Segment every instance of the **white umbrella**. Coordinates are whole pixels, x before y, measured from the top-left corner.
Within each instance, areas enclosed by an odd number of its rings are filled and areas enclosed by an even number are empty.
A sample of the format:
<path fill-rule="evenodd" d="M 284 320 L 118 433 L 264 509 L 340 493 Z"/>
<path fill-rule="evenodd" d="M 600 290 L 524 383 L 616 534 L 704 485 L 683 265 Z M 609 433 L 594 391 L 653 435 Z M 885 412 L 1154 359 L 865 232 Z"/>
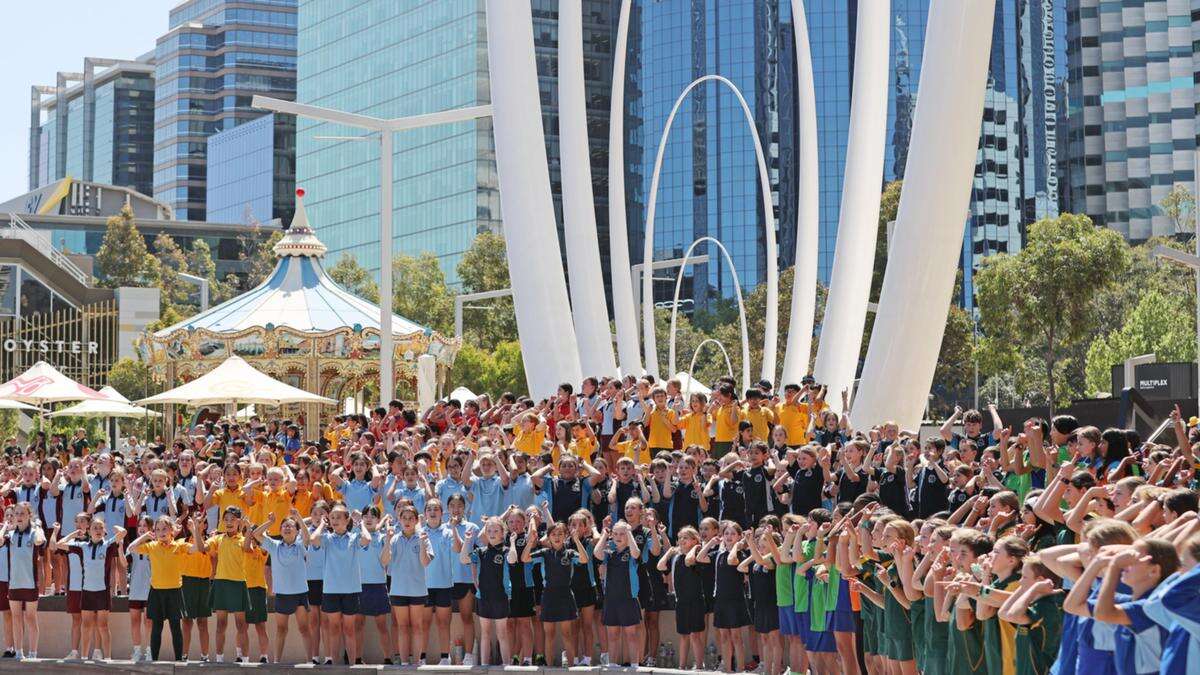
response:
<path fill-rule="evenodd" d="M 6 400 L 0 399 L 0 410 L 22 410 L 40 412 L 40 408 L 16 401 Z"/>
<path fill-rule="evenodd" d="M 681 391 L 685 396 L 695 393 L 701 393 L 708 397 L 712 393 L 711 389 L 693 378 L 687 372 L 681 371 L 674 377 L 681 383 Z"/>
<path fill-rule="evenodd" d="M 110 400 L 125 403 L 132 403 L 129 399 L 125 397 L 112 386 L 106 385 L 100 389 L 98 393 Z"/>
<path fill-rule="evenodd" d="M 460 386 L 453 390 L 449 395 L 448 399 L 458 400 L 462 403 L 478 398 L 477 395 L 465 387 Z"/>
<path fill-rule="evenodd" d="M 115 400 L 87 400 L 49 414 L 48 417 L 101 417 L 105 418 L 114 417 L 162 417 L 160 413 L 128 403 Z"/>
<path fill-rule="evenodd" d="M 211 371 L 194 380 L 166 392 L 137 401 L 140 405 L 155 404 L 181 404 L 193 406 L 228 403 L 254 403 L 275 406 L 291 403 L 312 403 L 335 404 L 335 401 L 280 382 L 254 368 L 240 357 L 232 356 Z"/>
<path fill-rule="evenodd" d="M 15 401 L 41 406 L 48 403 L 87 400 L 109 400 L 104 396 L 95 390 L 71 380 L 45 361 L 38 361 L 34 366 L 12 380 L 0 385 L 0 399 Z"/>

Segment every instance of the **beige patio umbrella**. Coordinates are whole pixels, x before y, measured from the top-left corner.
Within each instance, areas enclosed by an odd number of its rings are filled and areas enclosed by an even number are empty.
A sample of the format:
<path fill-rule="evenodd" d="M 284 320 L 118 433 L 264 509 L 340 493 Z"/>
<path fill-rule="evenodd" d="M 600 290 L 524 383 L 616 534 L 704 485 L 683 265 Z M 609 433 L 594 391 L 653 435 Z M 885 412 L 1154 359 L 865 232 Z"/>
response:
<path fill-rule="evenodd" d="M 6 400 L 0 399 L 0 410 L 22 410 L 27 411 L 40 412 L 40 408 L 16 401 Z"/>
<path fill-rule="evenodd" d="M 99 392 L 106 400 L 87 400 L 52 413 L 47 416 L 51 417 L 161 417 L 163 414 L 138 406 L 134 405 L 112 387 L 106 385 Z"/>
<path fill-rule="evenodd" d="M 100 393 L 67 377 L 51 365 L 43 361 L 39 361 L 25 372 L 0 386 L 0 399 L 25 403 L 42 407 L 49 403 L 88 400 L 109 400 Z"/>
<path fill-rule="evenodd" d="M 138 405 L 161 404 L 179 404 L 193 406 L 233 403 L 238 404 L 250 403 L 274 406 L 292 403 L 300 404 L 313 403 L 334 405 L 336 401 L 306 391 L 276 380 L 251 366 L 241 357 L 231 356 L 211 371 L 174 389 L 137 401 Z"/>

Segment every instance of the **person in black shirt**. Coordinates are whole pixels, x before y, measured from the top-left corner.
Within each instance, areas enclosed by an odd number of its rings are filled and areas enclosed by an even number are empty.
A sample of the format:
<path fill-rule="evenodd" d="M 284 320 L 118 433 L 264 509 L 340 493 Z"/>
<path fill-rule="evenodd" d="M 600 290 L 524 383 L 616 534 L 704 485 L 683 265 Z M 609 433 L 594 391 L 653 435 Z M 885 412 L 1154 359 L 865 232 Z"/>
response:
<path fill-rule="evenodd" d="M 828 453 L 823 450 L 821 456 L 811 445 L 795 450 L 789 450 L 784 460 L 787 464 L 788 471 L 776 471 L 776 479 L 773 486 L 780 502 L 789 505 L 791 513 L 806 517 L 811 510 L 821 507 L 824 485 L 832 481 L 829 465 Z"/>
<path fill-rule="evenodd" d="M 751 465 L 742 472 L 742 481 L 745 486 L 746 493 L 746 505 L 749 523 L 755 527 L 764 516 L 775 514 L 777 501 L 774 497 L 772 486 L 772 468 L 766 464 L 769 451 L 768 445 L 761 441 L 754 441 L 746 453 Z"/>
<path fill-rule="evenodd" d="M 853 502 L 867 491 L 868 474 L 862 467 L 863 460 L 869 448 L 868 442 L 861 439 L 856 439 L 844 447 L 838 455 L 842 467 L 836 472 L 837 502 Z"/>
<path fill-rule="evenodd" d="M 482 542 L 478 545 L 473 541 L 475 534 L 472 530 L 461 548 L 460 563 L 474 565 L 478 587 L 478 600 L 475 611 L 480 620 L 480 647 L 481 664 L 487 666 L 494 638 L 499 641 L 502 666 L 509 663 L 511 653 L 508 632 L 502 629 L 507 623 L 509 604 L 508 595 L 509 591 L 506 570 L 507 564 L 515 564 L 518 560 L 516 544 L 517 534 L 512 532 L 508 548 L 504 544 L 505 528 L 498 516 L 487 519 L 482 532 Z"/>
<path fill-rule="evenodd" d="M 678 659 L 678 667 L 687 668 L 690 647 L 694 666 L 698 669 L 703 667 L 706 626 L 706 608 L 702 575 L 705 571 L 697 564 L 696 557 L 700 544 L 699 534 L 694 527 L 683 527 L 677 534 L 679 544 L 668 549 L 657 563 L 657 568 L 663 572 L 669 572 L 676 599 L 675 617 L 677 633 L 680 637 Z"/>
<path fill-rule="evenodd" d="M 535 549 L 536 537 L 529 537 L 521 558 L 523 563 L 531 563 L 535 559 L 539 560 L 544 571 L 545 587 L 542 597 L 540 617 L 544 627 L 545 652 L 548 666 L 554 666 L 554 641 L 561 634 L 566 658 L 561 665 L 569 669 L 575 658 L 574 620 L 578 617 L 578 610 L 572 589 L 574 572 L 577 563 L 590 557 L 579 539 L 572 536 L 571 547 L 567 547 L 567 524 L 560 521 L 551 525 L 546 534 L 547 547 Z"/>
<path fill-rule="evenodd" d="M 956 467 L 951 477 L 954 488 L 949 492 L 947 508 L 953 512 L 969 500 L 976 493 L 975 476 L 970 466 L 961 466 Z"/>
<path fill-rule="evenodd" d="M 636 594 L 638 590 L 638 569 L 644 556 L 643 549 L 639 547 L 628 523 L 619 522 L 610 529 L 606 527 L 597 540 L 594 551 L 595 558 L 606 566 L 604 607 L 602 613 L 602 623 L 607 629 L 609 652 L 613 663 L 619 663 L 627 667 L 640 661 L 642 644 L 639 633 L 642 617 Z"/>
<path fill-rule="evenodd" d="M 717 476 L 719 469 L 718 461 L 707 459 L 700 464 L 700 483 L 703 487 L 702 493 L 706 500 L 706 507 L 702 509 L 702 518 L 710 518 L 714 520 L 720 520 L 722 505 L 719 495 L 708 489 L 710 482 L 715 485 L 714 480 Z"/>
<path fill-rule="evenodd" d="M 871 468 L 871 476 L 878 485 L 878 492 L 880 500 L 884 505 L 901 517 L 908 518 L 909 508 L 907 492 L 906 471 L 903 462 L 903 456 L 909 441 L 903 439 L 887 448 L 884 466 Z"/>
<path fill-rule="evenodd" d="M 83 457 L 91 446 L 86 437 L 86 431 L 82 428 L 77 428 L 73 439 L 71 440 L 70 445 L 74 457 Z"/>
<path fill-rule="evenodd" d="M 695 459 L 690 456 L 684 456 L 680 461 L 678 467 L 678 477 L 664 487 L 663 497 L 666 508 L 665 518 L 668 526 L 668 535 L 672 542 L 677 541 L 677 534 L 685 527 L 696 527 L 708 505 L 703 489 L 696 477 L 697 467 Z"/>
<path fill-rule="evenodd" d="M 915 485 L 915 515 L 919 518 L 929 518 L 934 514 L 948 509 L 948 492 L 949 476 L 942 462 L 942 457 L 947 443 L 942 438 L 934 438 L 925 442 L 921 461 L 913 478 Z"/>
<path fill-rule="evenodd" d="M 533 473 L 531 479 L 533 487 L 547 496 L 550 506 L 550 512 L 554 522 L 566 522 L 578 509 L 589 507 L 591 494 L 605 476 L 585 460 L 569 455 L 564 455 L 558 463 L 558 476 L 549 475 L 554 469 L 554 463 L 548 463 Z M 585 475 L 580 476 L 579 471 L 582 466 Z"/>
<path fill-rule="evenodd" d="M 704 492 L 705 497 L 711 500 L 715 496 L 720 506 L 719 520 L 730 520 L 736 522 L 740 525 L 749 520 L 746 505 L 746 491 L 742 480 L 744 475 L 739 469 L 744 465 L 733 453 L 722 458 L 721 462 L 724 466 L 706 484 Z"/>

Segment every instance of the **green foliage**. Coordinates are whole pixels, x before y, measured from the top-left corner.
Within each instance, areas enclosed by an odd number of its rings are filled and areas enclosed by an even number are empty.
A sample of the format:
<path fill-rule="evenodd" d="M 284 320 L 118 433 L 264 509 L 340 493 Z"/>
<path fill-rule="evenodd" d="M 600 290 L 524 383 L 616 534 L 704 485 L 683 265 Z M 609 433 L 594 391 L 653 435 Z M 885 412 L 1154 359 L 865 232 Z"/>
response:
<path fill-rule="evenodd" d="M 393 312 L 445 335 L 451 335 L 453 328 L 453 296 L 448 288 L 437 257 L 428 251 L 417 257 L 402 255 L 395 257 L 393 265 Z"/>
<path fill-rule="evenodd" d="M 155 332 L 171 326 L 182 321 L 186 318 L 177 307 L 173 305 L 169 305 L 161 311 L 160 318 L 147 326 L 147 331 L 151 332 Z"/>
<path fill-rule="evenodd" d="M 160 278 L 159 282 L 161 307 L 164 311 L 169 306 L 180 306 L 188 303 L 189 294 L 192 289 L 192 284 L 182 279 L 179 274 L 188 270 L 188 260 L 184 253 L 171 236 L 165 233 L 160 233 L 155 238 L 153 242 L 154 257 L 158 262 Z"/>
<path fill-rule="evenodd" d="M 245 277 L 239 287 L 230 291 L 234 295 L 253 288 L 264 282 L 276 266 L 277 258 L 273 249 L 283 236 L 283 231 L 278 229 L 272 230 L 268 236 L 264 236 L 262 228 L 256 226 L 248 233 L 239 237 L 241 248 L 240 259 L 245 262 L 246 268 Z"/>
<path fill-rule="evenodd" d="M 137 229 L 132 210 L 126 205 L 118 214 L 107 218 L 105 236 L 95 259 L 97 275 L 101 286 L 111 288 L 126 286 L 133 287 L 152 287 L 158 284 L 159 277 L 158 262 L 148 251 L 144 239 Z"/>
<path fill-rule="evenodd" d="M 379 289 L 370 272 L 361 266 L 354 257 L 347 253 L 345 252 L 333 267 L 329 269 L 329 276 L 347 291 L 374 304 L 378 304 L 379 296 Z"/>
<path fill-rule="evenodd" d="M 505 242 L 502 234 L 486 231 L 477 235 L 474 241 L 457 266 L 457 271 L 462 281 L 464 293 L 472 293 L 510 288 L 510 282 Z M 471 302 L 471 306 L 485 306 L 486 309 L 465 308 L 463 316 L 464 338 L 485 349 L 489 349 L 503 342 L 519 339 L 512 296 Z"/>
<path fill-rule="evenodd" d="M 1033 353 L 1042 359 L 1046 399 L 1052 407 L 1067 402 L 1070 391 L 1057 387 L 1062 369 L 1071 355 L 1071 350 L 1081 345 L 1097 328 L 1092 302 L 1101 293 L 1123 278 L 1132 261 L 1129 248 L 1116 231 L 1094 226 L 1086 216 L 1065 214 L 1055 219 L 1045 219 L 1028 226 L 1026 246 L 1016 255 L 996 255 L 986 259 L 976 277 L 976 289 L 982 337 L 978 344 L 980 367 L 985 375 L 1017 369 Z"/>
<path fill-rule="evenodd" d="M 1154 353 L 1159 361 L 1194 361 L 1196 356 L 1196 337 L 1195 316 L 1190 306 L 1181 303 L 1175 298 L 1155 290 L 1144 295 L 1121 327 L 1093 341 L 1088 349 L 1086 364 L 1086 385 L 1088 395 L 1111 391 L 1111 367 L 1122 363 L 1126 359 L 1143 354 Z"/>
<path fill-rule="evenodd" d="M 477 394 L 488 393 L 494 397 L 504 392 L 509 391 L 519 395 L 528 395 L 522 356 L 518 340 L 499 343 L 492 351 L 484 350 L 470 344 L 464 344 L 456 358 L 455 364 L 451 372 L 449 388 L 464 386 Z"/>
<path fill-rule="evenodd" d="M 1167 195 L 1160 201 L 1159 206 L 1163 212 L 1170 218 L 1174 226 L 1174 233 L 1194 233 L 1196 212 L 1196 198 L 1184 184 L 1175 184 Z"/>
<path fill-rule="evenodd" d="M 134 401 L 154 395 L 164 390 L 163 384 L 155 381 L 150 366 L 138 360 L 126 357 L 118 360 L 110 369 L 106 383 L 126 397 Z M 149 436 L 150 427 L 156 420 L 129 418 L 119 420 L 122 435 L 135 434 L 143 438 Z"/>
<path fill-rule="evenodd" d="M 897 217 L 899 203 L 902 190 L 903 181 L 893 181 L 886 185 L 881 196 L 871 289 L 869 296 L 872 302 L 877 302 L 881 289 L 887 261 L 888 247 L 887 229 L 888 223 L 894 221 Z M 866 345 L 864 340 L 864 351 Z"/>
<path fill-rule="evenodd" d="M 16 438 L 19 430 L 18 421 L 20 412 L 15 410 L 0 410 L 0 442 L 9 437 Z"/>

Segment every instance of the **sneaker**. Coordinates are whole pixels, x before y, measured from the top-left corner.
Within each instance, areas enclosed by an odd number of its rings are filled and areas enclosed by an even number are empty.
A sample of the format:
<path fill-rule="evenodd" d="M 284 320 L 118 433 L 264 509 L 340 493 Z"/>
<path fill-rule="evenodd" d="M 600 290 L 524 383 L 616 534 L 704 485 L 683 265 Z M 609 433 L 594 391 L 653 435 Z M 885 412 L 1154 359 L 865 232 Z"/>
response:
<path fill-rule="evenodd" d="M 100 661 L 104 659 L 102 651 L 99 649 L 94 649 L 92 656 L 92 660 Z"/>
<path fill-rule="evenodd" d="M 326 657 L 324 663 L 324 665 L 328 666 L 332 666 L 333 665 L 333 661 L 332 657 Z"/>
<path fill-rule="evenodd" d="M 361 657 L 357 657 L 354 662 L 354 665 L 364 665 L 363 659 Z"/>
<path fill-rule="evenodd" d="M 215 655 L 214 656 L 214 661 L 217 663 L 223 663 L 224 661 L 224 657 L 223 653 L 219 653 Z"/>
<path fill-rule="evenodd" d="M 247 663 L 249 662 L 247 657 L 243 656 L 239 656 L 235 659 L 235 663 Z"/>
<path fill-rule="evenodd" d="M 316 666 L 321 665 L 319 657 L 313 657 L 311 660 L 312 665 Z"/>
<path fill-rule="evenodd" d="M 473 653 L 466 653 L 463 658 L 462 663 L 463 667 L 475 667 L 475 658 Z"/>
<path fill-rule="evenodd" d="M 259 663 L 265 663 L 263 664 L 269 663 L 269 657 L 266 655 L 261 655 L 259 661 Z"/>
<path fill-rule="evenodd" d="M 200 663 L 207 663 L 211 660 L 209 656 L 205 654 L 201 654 L 199 660 Z"/>
<path fill-rule="evenodd" d="M 446 658 L 442 658 L 437 664 L 437 665 L 442 666 L 447 666 L 451 665 L 451 661 L 448 657 Z"/>
<path fill-rule="evenodd" d="M 65 658 L 65 660 L 80 660 L 80 655 L 78 650 L 72 649 Z"/>
<path fill-rule="evenodd" d="M 591 667 L 591 660 L 590 656 L 584 656 L 580 658 L 580 665 L 586 667 Z"/>
<path fill-rule="evenodd" d="M 8 649 L 3 652 L 2 658 L 8 659 L 12 659 L 16 658 L 16 651 L 12 649 Z"/>
<path fill-rule="evenodd" d="M 655 661 L 653 657 L 646 657 L 642 663 L 642 665 L 649 668 L 653 668 L 655 664 Z"/>

